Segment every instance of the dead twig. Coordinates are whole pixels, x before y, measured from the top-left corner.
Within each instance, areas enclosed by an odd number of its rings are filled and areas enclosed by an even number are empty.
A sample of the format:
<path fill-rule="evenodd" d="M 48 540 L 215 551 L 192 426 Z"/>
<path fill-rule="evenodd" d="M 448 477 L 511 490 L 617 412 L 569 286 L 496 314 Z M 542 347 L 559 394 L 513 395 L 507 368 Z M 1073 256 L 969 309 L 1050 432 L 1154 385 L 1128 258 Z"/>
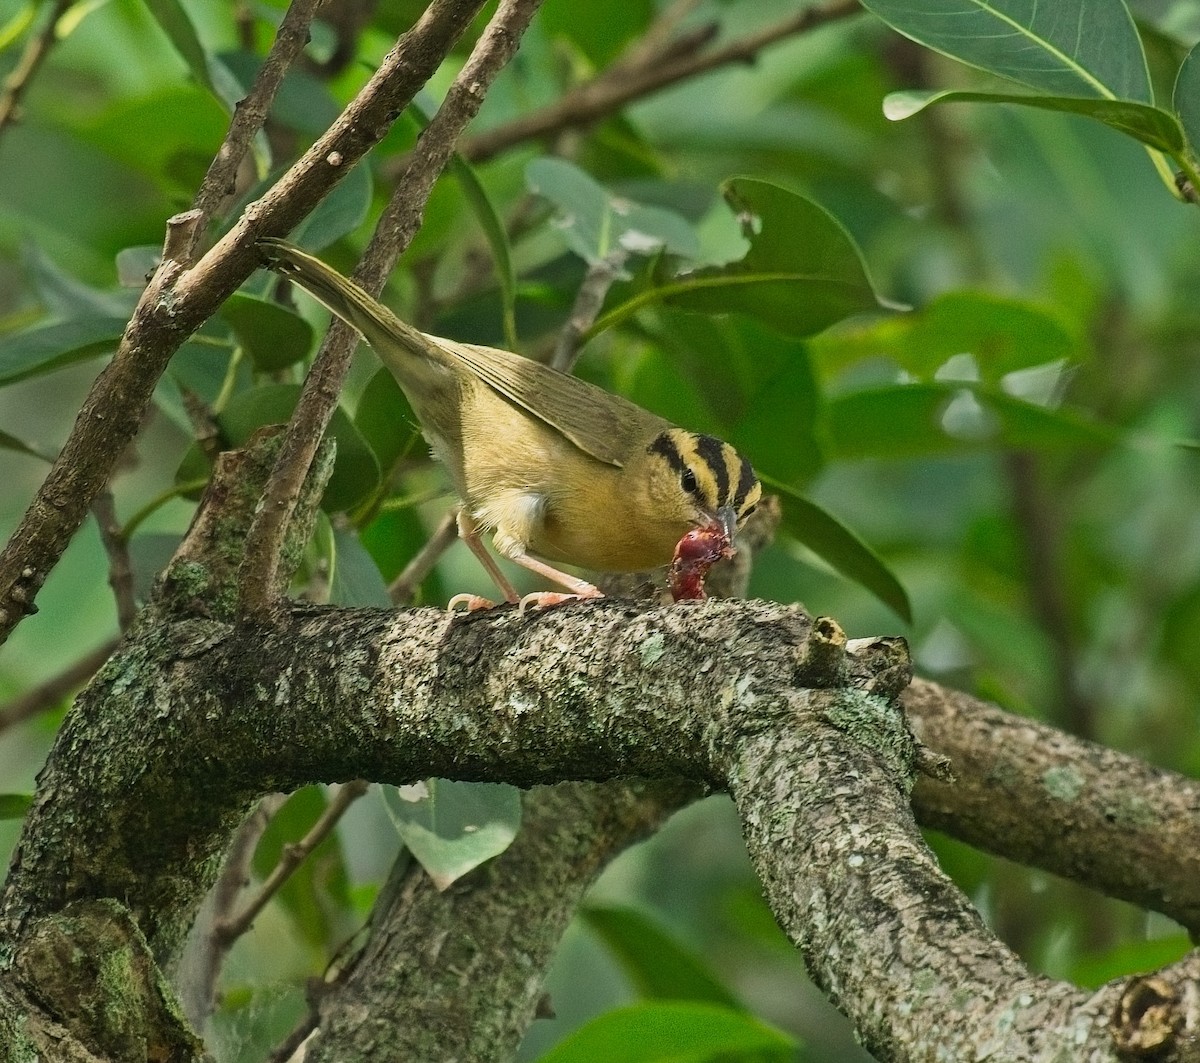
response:
<path fill-rule="evenodd" d="M 106 488 L 97 497 L 92 507 L 100 534 L 101 540 L 109 560 L 108 582 L 113 592 L 116 603 L 118 626 L 122 633 L 128 630 L 137 613 L 133 571 L 127 541 L 122 533 L 122 528 L 116 514 L 114 499 L 111 490 Z"/>
<path fill-rule="evenodd" d="M 0 707 L 0 732 L 21 722 L 59 705 L 65 697 L 82 687 L 110 657 L 117 647 L 119 640 L 115 638 L 107 641 L 77 660 L 55 676 Z"/>

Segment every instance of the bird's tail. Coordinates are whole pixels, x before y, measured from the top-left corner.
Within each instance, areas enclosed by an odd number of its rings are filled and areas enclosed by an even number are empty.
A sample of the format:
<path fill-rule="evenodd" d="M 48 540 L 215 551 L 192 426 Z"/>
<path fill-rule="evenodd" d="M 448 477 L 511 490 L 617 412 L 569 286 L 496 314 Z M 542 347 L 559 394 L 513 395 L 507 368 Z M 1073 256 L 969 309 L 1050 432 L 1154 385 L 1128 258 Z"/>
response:
<path fill-rule="evenodd" d="M 273 238 L 261 238 L 257 244 L 265 266 L 298 284 L 334 314 L 358 330 L 403 384 L 408 381 L 429 375 L 430 362 L 446 364 L 448 355 L 429 337 L 400 319 L 354 282 L 346 278 L 322 261 L 286 241 Z"/>

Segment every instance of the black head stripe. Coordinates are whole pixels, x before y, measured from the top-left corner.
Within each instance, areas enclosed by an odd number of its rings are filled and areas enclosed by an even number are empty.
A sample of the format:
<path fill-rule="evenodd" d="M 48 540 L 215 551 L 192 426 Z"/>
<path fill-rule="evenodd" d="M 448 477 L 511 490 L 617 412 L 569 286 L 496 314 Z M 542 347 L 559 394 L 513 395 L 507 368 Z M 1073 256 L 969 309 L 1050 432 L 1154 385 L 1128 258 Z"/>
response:
<path fill-rule="evenodd" d="M 739 511 L 757 482 L 757 478 L 749 461 L 742 457 L 737 491 L 732 503 Z"/>
<path fill-rule="evenodd" d="M 682 473 L 686 467 L 685 461 L 680 453 L 676 443 L 667 432 L 662 432 L 653 439 L 648 448 L 648 452 L 660 454 L 676 472 Z"/>
<path fill-rule="evenodd" d="M 692 437 L 697 456 L 711 470 L 715 483 L 715 498 L 710 501 L 714 504 L 722 504 L 728 496 L 729 486 L 729 474 L 725 458 L 726 443 L 716 438 L 706 435 L 697 435 Z"/>

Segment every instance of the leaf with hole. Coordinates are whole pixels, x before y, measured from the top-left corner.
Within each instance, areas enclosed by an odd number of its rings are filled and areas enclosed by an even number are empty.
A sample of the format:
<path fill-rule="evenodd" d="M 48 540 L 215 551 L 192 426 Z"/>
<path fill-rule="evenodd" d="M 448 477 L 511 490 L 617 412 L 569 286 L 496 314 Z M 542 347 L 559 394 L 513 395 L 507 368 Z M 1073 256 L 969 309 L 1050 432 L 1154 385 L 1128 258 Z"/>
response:
<path fill-rule="evenodd" d="M 385 805 L 403 842 L 431 877 L 439 890 L 444 890 L 468 872 L 507 849 L 515 837 L 521 818 L 520 792 L 516 788 L 500 784 L 468 783 L 431 779 L 411 786 L 382 788 Z"/>
<path fill-rule="evenodd" d="M 816 203 L 792 191 L 764 181 L 738 177 L 724 182 L 723 195 L 738 217 L 750 246 L 744 257 L 736 262 L 682 274 L 658 287 L 646 289 L 602 316 L 588 332 L 589 337 L 621 322 L 643 307 L 660 303 L 703 314 L 745 313 L 791 337 L 807 337 L 854 313 L 880 306 L 856 243 L 836 219 Z"/>

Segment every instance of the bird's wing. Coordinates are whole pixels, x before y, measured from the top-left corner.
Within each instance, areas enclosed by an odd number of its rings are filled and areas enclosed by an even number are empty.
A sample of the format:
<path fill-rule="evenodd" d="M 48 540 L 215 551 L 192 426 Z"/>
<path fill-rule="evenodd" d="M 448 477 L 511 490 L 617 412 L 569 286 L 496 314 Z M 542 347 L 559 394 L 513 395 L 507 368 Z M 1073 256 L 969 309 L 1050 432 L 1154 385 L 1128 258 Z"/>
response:
<path fill-rule="evenodd" d="M 607 464 L 622 467 L 630 457 L 632 447 L 647 443 L 659 432 L 672 427 L 670 423 L 632 403 L 584 381 L 508 351 L 429 337 L 458 357 L 480 378 L 500 394 L 556 430 L 582 451 Z"/>

